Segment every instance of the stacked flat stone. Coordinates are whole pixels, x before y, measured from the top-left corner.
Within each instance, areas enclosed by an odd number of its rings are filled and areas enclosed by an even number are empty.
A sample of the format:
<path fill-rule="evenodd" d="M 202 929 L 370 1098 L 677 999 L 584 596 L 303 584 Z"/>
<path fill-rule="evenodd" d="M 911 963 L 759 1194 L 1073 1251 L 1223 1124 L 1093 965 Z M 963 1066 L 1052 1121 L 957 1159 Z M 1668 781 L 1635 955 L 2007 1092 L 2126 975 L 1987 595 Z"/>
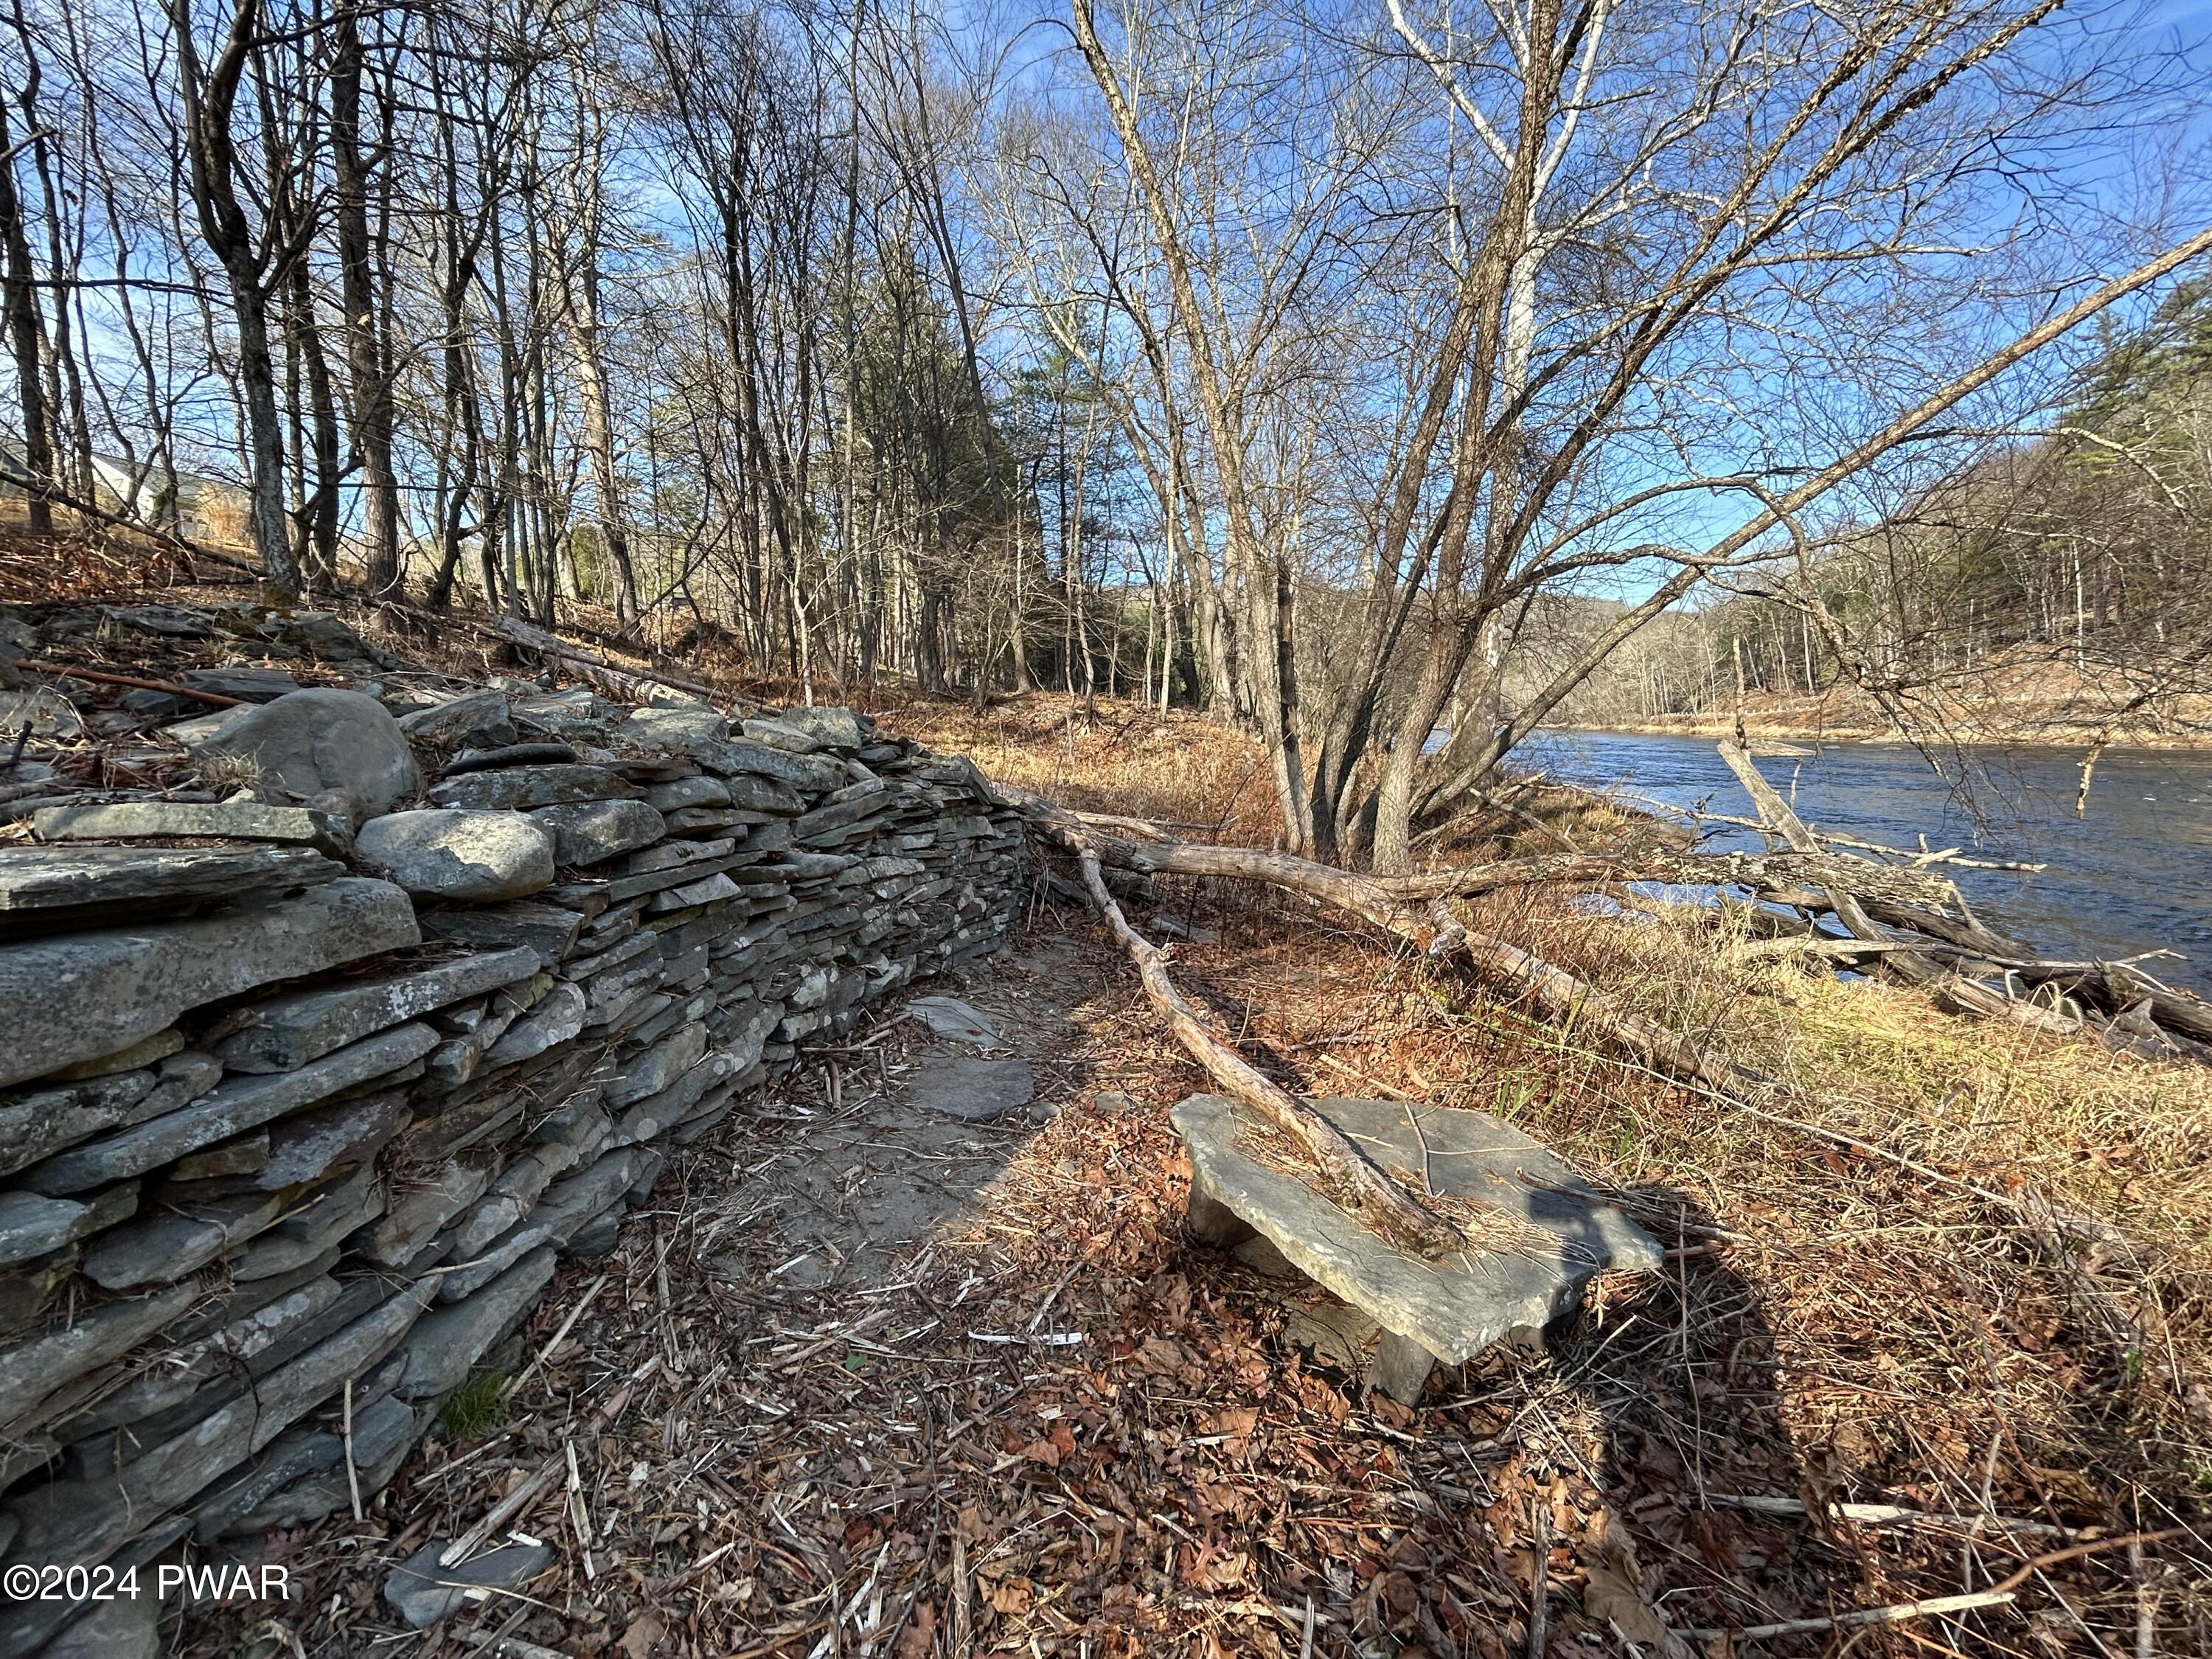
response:
<path fill-rule="evenodd" d="M 193 722 L 185 736 L 256 775 L 252 799 L 58 805 L 31 817 L 39 845 L 0 850 L 0 1563 L 146 1564 L 185 1547 L 218 1555 L 380 1491 L 474 1369 L 509 1363 L 562 1256 L 604 1254 L 670 1155 L 911 979 L 991 953 L 1019 912 L 1030 876 L 1018 817 L 993 802 L 971 769 L 884 737 L 847 709 L 802 709 L 737 726 L 701 703 L 629 709 L 586 691 L 400 696 L 317 689 Z M 0 1605 L 0 1653 L 35 1654 L 87 1608 L 40 1601 Z M 112 1653 L 151 1652 L 152 1597 L 125 1640 L 100 1626 Z"/>

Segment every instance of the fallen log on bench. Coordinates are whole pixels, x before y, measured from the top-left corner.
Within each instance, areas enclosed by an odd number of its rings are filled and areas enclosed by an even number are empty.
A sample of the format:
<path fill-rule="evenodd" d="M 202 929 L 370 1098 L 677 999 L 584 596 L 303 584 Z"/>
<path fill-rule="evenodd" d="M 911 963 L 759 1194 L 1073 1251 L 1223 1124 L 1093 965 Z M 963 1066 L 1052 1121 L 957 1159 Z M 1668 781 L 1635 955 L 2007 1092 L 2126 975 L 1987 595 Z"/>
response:
<path fill-rule="evenodd" d="M 1267 883 L 1314 896 L 1383 928 L 1437 961 L 1462 963 L 1490 987 L 1521 996 L 1547 1022 L 1589 1034 L 1620 1057 L 1771 1122 L 1863 1153 L 1972 1194 L 2029 1232 L 2055 1273 L 2115 1336 L 2122 1353 L 2144 1354 L 2129 1335 L 2135 1327 L 2111 1292 L 2074 1258 L 2075 1243 L 2107 1245 L 2109 1230 L 2057 1211 L 2029 1187 L 2008 1193 L 1937 1170 L 1794 1114 L 1809 1105 L 1793 1084 L 1715 1054 L 1624 1005 L 1587 981 L 1509 942 L 1470 933 L 1445 911 L 1442 899 L 1419 908 L 1389 883 L 1280 854 L 1202 848 L 1159 834 L 1140 844 L 1094 840 L 1078 817 L 1036 796 L 986 782 L 985 787 L 1029 817 L 1039 830 L 1066 847 L 1083 849 L 1094 903 L 1105 895 L 1098 865 L 1102 853 L 1126 857 L 1131 868 L 1170 873 L 1204 873 Z M 2033 1025 L 2049 1012 L 2004 998 L 1972 981 L 1949 973 L 1939 988 L 1971 1012 L 1987 1012 L 1989 999 L 2009 1004 L 2007 1016 Z M 2153 1365 L 2177 1398 L 2194 1399 L 2194 1382 L 2171 1362 Z M 1312 1113 L 1262 1078 L 1263 1089 L 1291 1106 L 1303 1139 Z M 1115 905 L 1108 919 L 1125 942 L 1134 937 Z M 2170 994 L 2191 1018 L 2203 1004 L 2182 994 Z M 1474 866 L 1470 872 L 1439 872 L 1435 880 L 1485 871 L 1494 873 L 1498 866 Z M 1882 957 L 1911 956 L 1910 941 L 1890 941 L 1908 946 Z M 1226 1047 L 1208 1030 L 1212 1046 Z"/>
<path fill-rule="evenodd" d="M 1571 1018 L 1624 1055 L 1665 1074 L 1730 1095 L 1762 1098 L 1777 1085 L 1767 1075 L 1716 1056 L 1569 972 L 1504 939 L 1470 932 L 1444 912 L 1440 897 L 1420 904 L 1401 896 L 1448 884 L 1455 893 L 1488 890 L 1490 886 L 1569 878 L 1566 870 L 1620 879 L 1629 873 L 1618 861 L 1576 857 L 1510 861 L 1394 882 L 1279 853 L 1176 842 L 1164 836 L 1141 842 L 1094 837 L 1078 817 L 1026 792 L 994 784 L 995 792 L 1062 845 L 1140 872 L 1203 875 L 1263 883 L 1311 896 L 1390 932 L 1431 959 L 1457 961 L 1494 986 L 1529 1000 L 1546 1019 L 1563 1023 Z"/>
<path fill-rule="evenodd" d="M 1304 1147 L 1333 1200 L 1403 1247 L 1431 1259 L 1462 1248 L 1465 1243 L 1453 1225 L 1375 1165 L 1339 1128 L 1249 1065 L 1176 990 L 1167 969 L 1166 954 L 1135 932 L 1105 885 L 1097 853 L 1072 821 L 1055 811 L 1036 818 L 1077 857 L 1091 903 L 1136 966 L 1149 999 L 1188 1052 L 1235 1100 L 1249 1106 Z"/>

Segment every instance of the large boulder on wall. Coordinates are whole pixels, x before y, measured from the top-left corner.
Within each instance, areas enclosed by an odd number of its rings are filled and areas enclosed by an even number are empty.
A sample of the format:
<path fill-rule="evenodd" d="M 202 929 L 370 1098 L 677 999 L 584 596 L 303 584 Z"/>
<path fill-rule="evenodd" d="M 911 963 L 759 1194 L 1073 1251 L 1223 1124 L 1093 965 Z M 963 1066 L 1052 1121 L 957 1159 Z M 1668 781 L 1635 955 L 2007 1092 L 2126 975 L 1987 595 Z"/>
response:
<path fill-rule="evenodd" d="M 422 779 L 406 738 L 394 718 L 376 699 L 359 692 L 319 688 L 289 693 L 226 723 L 217 734 L 196 745 L 194 753 L 204 759 L 228 755 L 252 763 L 258 785 L 301 799 L 331 792 L 347 792 L 362 798 L 372 813 L 380 813 L 422 791 Z"/>

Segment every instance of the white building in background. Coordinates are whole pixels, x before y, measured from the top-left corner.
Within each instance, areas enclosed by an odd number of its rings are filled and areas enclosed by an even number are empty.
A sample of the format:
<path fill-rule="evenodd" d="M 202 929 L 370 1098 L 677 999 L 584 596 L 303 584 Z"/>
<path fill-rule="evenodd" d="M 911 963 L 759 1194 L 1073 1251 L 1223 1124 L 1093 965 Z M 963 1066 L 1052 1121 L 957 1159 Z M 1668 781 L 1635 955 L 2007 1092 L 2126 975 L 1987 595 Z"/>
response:
<path fill-rule="evenodd" d="M 149 528 L 170 531 L 189 540 L 222 542 L 240 540 L 245 533 L 248 492 L 238 483 L 181 470 L 174 473 L 174 501 L 163 500 L 171 477 L 150 460 L 135 465 L 119 458 L 95 453 L 91 461 L 95 487 L 94 507 Z M 32 480 L 17 439 L 0 435 L 0 487 L 12 495 L 25 490 Z"/>

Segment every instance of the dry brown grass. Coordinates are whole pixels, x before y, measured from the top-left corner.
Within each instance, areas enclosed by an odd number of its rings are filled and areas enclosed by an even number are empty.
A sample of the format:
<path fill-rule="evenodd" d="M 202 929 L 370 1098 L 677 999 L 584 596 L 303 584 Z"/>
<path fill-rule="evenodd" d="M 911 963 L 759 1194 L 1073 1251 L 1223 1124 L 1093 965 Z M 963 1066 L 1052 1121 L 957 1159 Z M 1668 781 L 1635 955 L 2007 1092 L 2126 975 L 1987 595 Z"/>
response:
<path fill-rule="evenodd" d="M 890 728 L 943 751 L 966 753 L 989 775 L 1069 807 L 1125 814 L 1180 826 L 1193 836 L 1235 844 L 1267 844 L 1279 835 L 1267 754 L 1256 742 L 1186 710 L 1160 711 L 1127 700 L 1099 699 L 1088 713 L 1082 699 L 1038 691 L 1015 698 L 997 698 L 981 712 L 963 699 L 911 700 L 890 703 L 878 715 Z"/>
<path fill-rule="evenodd" d="M 2012 1455 L 1996 1468 L 2072 1467 L 2113 1497 L 2136 1486 L 2180 1502 L 2212 1483 L 2212 1072 L 2189 1063 L 2163 1064 L 1942 1014 L 1916 993 L 1746 951 L 1740 935 L 1680 913 L 1628 922 L 1546 917 L 1537 932 L 1550 955 L 1586 969 L 1644 1012 L 1785 1081 L 1790 1093 L 1767 1115 L 1658 1084 L 1480 1003 L 1449 1018 L 1477 1028 L 1467 1044 L 1490 1089 L 1515 1054 L 1545 1056 L 1554 1073 L 1535 1120 L 1617 1185 L 1697 1190 L 1721 1226 L 1745 1233 L 1785 1291 L 1772 1301 L 1777 1329 L 1794 1333 L 1796 1363 L 1832 1379 L 1802 1427 L 1855 1446 L 1856 1479 L 1945 1485 L 1944 1506 L 1972 1508 L 1989 1469 L 1987 1435 L 2001 1425 Z M 1911 1411 L 1869 1406 L 1887 1392 L 1910 1395 Z M 1944 1455 L 1963 1444 L 1978 1455 L 1965 1463 Z"/>
<path fill-rule="evenodd" d="M 1681 1282 L 1616 1292 L 1663 1343 L 1566 1351 L 1546 1380 L 1499 1385 L 1584 1437 L 1585 1469 L 1664 1524 L 1644 1543 L 1751 1581 L 1769 1606 L 1818 1595 L 1812 1584 L 1769 1582 L 1824 1553 L 1769 1559 L 1715 1492 L 1886 1503 L 1978 1520 L 1968 1529 L 1822 1528 L 1829 1595 L 1839 1602 L 1910 1599 L 1984 1587 L 2040 1547 L 2034 1526 L 2112 1533 L 2197 1521 L 2212 1489 L 2212 1073 L 1948 1016 L 1918 994 L 1765 951 L 1702 910 L 1593 915 L 1561 893 L 1498 894 L 1481 905 L 1478 921 L 1787 1086 L 1765 1115 L 1638 1071 L 1453 976 L 1429 975 L 1374 938 L 1272 895 L 1195 883 L 1172 902 L 1227 926 L 1220 945 L 1179 951 L 1182 975 L 1249 1042 L 1312 1092 L 1391 1093 L 1495 1111 L 1561 1148 L 1682 1252 Z M 2066 1569 L 2032 1618 L 1980 1613 L 1945 1634 L 1990 1651 L 2133 1647 L 2142 1617 L 2158 1651 L 2212 1650 L 2203 1548 L 2171 1545 L 2130 1578 L 2127 1556 Z M 1237 792 L 1205 805 L 1206 768 L 1085 753 L 1082 733 L 998 723 L 970 752 L 989 770 L 1088 807 L 1235 825 L 1231 839 L 1263 839 L 1265 775 L 1212 763 Z M 1639 829 L 1613 812 L 1545 795 L 1444 843 L 1450 859 L 1608 842 Z M 1856 1651 L 1908 1650 L 1924 1636 L 1863 1636 Z M 1236 754 L 1227 736 L 1179 745 L 1181 756 Z M 928 739 L 964 748 L 957 723 L 938 721 Z"/>
<path fill-rule="evenodd" d="M 1607 920 L 1572 915 L 1554 895 L 1500 896 L 1480 921 L 1793 1086 L 1769 1118 L 1639 1072 L 1454 978 L 1433 975 L 1383 945 L 1243 895 L 1216 893 L 1227 937 L 1182 969 L 1316 1092 L 1395 1094 L 1493 1111 L 1562 1150 L 1677 1250 L 1679 1281 L 1619 1284 L 1583 1334 L 1534 1372 L 1477 1364 L 1464 1387 L 1505 1424 L 1549 1416 L 1597 1504 L 1618 1504 L 1685 1624 L 1749 1622 L 1748 1606 L 1862 1605 L 1978 1589 L 2051 1544 L 2033 1527 L 2086 1528 L 2089 1536 L 2201 1521 L 2212 1482 L 2212 1073 L 1955 1020 L 1914 994 L 1750 954 L 1699 918 Z M 2178 1544 L 2150 1557 L 2139 1585 L 2123 1555 L 2060 1571 L 2031 1616 L 1978 1614 L 1940 1629 L 1944 1642 L 1977 1652 L 2098 1650 L 2076 1613 L 2115 1651 L 2130 1650 L 2144 1607 L 2160 1652 L 2206 1651 L 2212 1637 L 2205 1549 Z M 1978 1521 L 1970 1527 L 1772 1528 L 1719 1499 L 1744 1495 L 1888 1504 Z M 1855 1651 L 1913 1651 L 1929 1633 L 1866 1635 Z M 2027 1218 L 2048 1208 L 2069 1229 L 2057 1239 Z"/>

